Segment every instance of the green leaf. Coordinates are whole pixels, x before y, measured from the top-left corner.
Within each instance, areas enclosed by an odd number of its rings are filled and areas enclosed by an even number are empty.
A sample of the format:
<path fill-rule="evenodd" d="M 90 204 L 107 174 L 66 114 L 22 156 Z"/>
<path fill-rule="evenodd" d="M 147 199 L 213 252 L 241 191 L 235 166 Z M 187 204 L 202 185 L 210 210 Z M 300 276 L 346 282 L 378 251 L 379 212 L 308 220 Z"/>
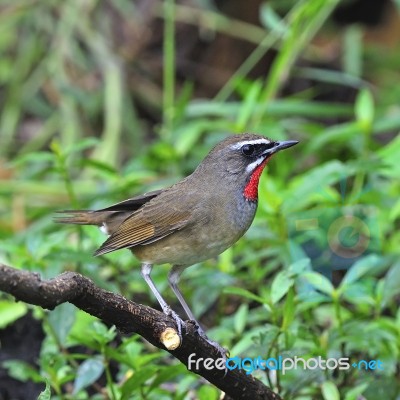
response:
<path fill-rule="evenodd" d="M 248 305 L 246 304 L 242 304 L 239 308 L 235 314 L 234 319 L 234 325 L 235 331 L 237 334 L 241 334 L 243 332 L 247 322 L 248 312 Z"/>
<path fill-rule="evenodd" d="M 180 364 L 173 365 L 169 365 L 168 368 L 165 368 L 160 371 L 152 382 L 150 388 L 150 390 L 152 390 L 159 387 L 162 383 L 166 382 L 171 381 L 178 376 L 187 372 L 187 369 L 183 364 L 179 363 Z"/>
<path fill-rule="evenodd" d="M 65 149 L 64 150 L 64 154 L 75 154 L 81 152 L 90 148 L 94 148 L 95 146 L 99 145 L 100 141 L 98 138 L 94 137 L 89 137 L 73 143 L 74 144 L 69 146 Z"/>
<path fill-rule="evenodd" d="M 254 328 L 249 328 L 240 336 L 240 340 L 235 343 L 230 350 L 231 354 L 248 354 L 250 350 L 254 347 L 255 338 L 260 337 L 264 333 L 266 328 L 263 326 L 259 326 Z"/>
<path fill-rule="evenodd" d="M 351 121 L 353 122 L 348 122 L 331 126 L 323 130 L 320 134 L 315 136 L 312 141 L 308 144 L 307 149 L 308 153 L 314 154 L 322 151 L 330 144 L 348 143 L 350 139 L 360 134 L 360 127 L 358 123 Z"/>
<path fill-rule="evenodd" d="M 38 400 L 50 400 L 51 398 L 51 393 L 49 381 L 46 378 L 46 383 L 45 390 L 40 393 L 37 399 Z"/>
<path fill-rule="evenodd" d="M 112 166 L 104 162 L 99 161 L 88 158 L 82 158 L 80 161 L 80 165 L 82 168 L 86 166 L 86 167 L 90 167 L 93 169 L 111 176 L 113 176 L 117 175 L 117 170 Z"/>
<path fill-rule="evenodd" d="M 340 285 L 339 290 L 343 290 L 344 287 L 353 283 L 372 270 L 378 267 L 382 262 L 381 258 L 373 254 L 363 258 L 355 263 L 347 272 Z"/>
<path fill-rule="evenodd" d="M 334 289 L 334 287 L 330 281 L 323 275 L 319 273 L 313 272 L 308 272 L 306 273 L 301 275 L 301 279 L 303 279 L 308 283 L 310 284 L 316 289 L 323 293 L 328 294 L 326 295 L 332 296 Z"/>
<path fill-rule="evenodd" d="M 284 20 L 280 17 L 271 5 L 267 3 L 261 3 L 260 12 L 260 20 L 263 25 L 267 28 L 273 31 L 279 32 L 280 34 L 284 34 L 288 29 L 286 25 Z"/>
<path fill-rule="evenodd" d="M 219 398 L 219 393 L 218 389 L 213 386 L 209 385 L 205 384 L 207 385 L 202 385 L 198 391 L 197 392 L 197 398 L 200 400 L 218 400 Z"/>
<path fill-rule="evenodd" d="M 272 100 L 266 103 L 259 103 L 254 109 L 254 113 L 258 113 L 262 112 L 271 116 L 278 117 L 291 116 L 300 116 L 313 118 L 336 117 L 340 116 L 347 117 L 352 115 L 351 109 L 347 105 L 332 103 L 309 101 L 294 99 Z M 224 118 L 237 116 L 242 103 L 240 102 L 224 102 L 196 100 L 191 102 L 186 109 L 187 117 L 194 119 L 204 117 L 208 118 L 212 116 Z"/>
<path fill-rule="evenodd" d="M 351 389 L 346 393 L 345 398 L 344 400 L 356 400 L 360 399 L 362 393 L 366 390 L 369 385 L 368 383 L 363 383 Z"/>
<path fill-rule="evenodd" d="M 17 303 L 14 301 L 2 300 L 4 301 L 0 301 L 0 329 L 4 328 L 18 319 L 25 315 L 28 309 L 26 303 Z"/>
<path fill-rule="evenodd" d="M 362 77 L 363 53 L 363 28 L 357 24 L 351 24 L 345 29 L 343 33 L 344 41 L 344 49 L 342 49 L 342 62 L 343 68 L 350 76 L 357 77 Z M 357 86 L 359 87 L 366 86 L 363 83 L 362 86 Z"/>
<path fill-rule="evenodd" d="M 109 328 L 103 323 L 97 320 L 93 322 L 92 326 L 93 330 L 92 335 L 93 339 L 97 341 L 98 343 L 103 345 L 106 344 L 114 339 L 117 333 L 116 334 L 116 329 L 115 325 L 114 325 Z"/>
<path fill-rule="evenodd" d="M 49 152 L 41 151 L 37 151 L 31 153 L 23 154 L 17 157 L 13 160 L 10 163 L 11 166 L 16 167 L 20 165 L 31 163 L 35 163 L 38 164 L 46 162 L 53 162 L 54 160 L 54 154 L 53 154 Z"/>
<path fill-rule="evenodd" d="M 186 108 L 192 97 L 193 97 L 194 83 L 193 81 L 185 81 L 182 88 L 181 89 L 175 104 L 175 125 L 179 125 L 180 120 L 184 118 L 185 116 Z"/>
<path fill-rule="evenodd" d="M 288 292 L 284 306 L 283 313 L 282 331 L 286 331 L 294 319 L 295 313 L 295 300 L 294 302 L 295 295 L 294 290 L 292 287 Z"/>
<path fill-rule="evenodd" d="M 293 285 L 294 281 L 290 274 L 287 270 L 283 270 L 278 273 L 274 279 L 271 286 L 271 300 L 274 305 L 284 296 L 285 296 L 288 291 Z"/>
<path fill-rule="evenodd" d="M 321 390 L 324 400 L 340 400 L 340 394 L 335 384 L 331 381 L 326 381 L 321 385 Z"/>
<path fill-rule="evenodd" d="M 102 360 L 96 357 L 97 358 L 90 358 L 84 361 L 78 368 L 74 384 L 73 394 L 77 394 L 79 391 L 95 382 L 102 374 L 104 370 L 104 364 Z"/>
<path fill-rule="evenodd" d="M 311 270 L 311 262 L 309 258 L 303 258 L 298 260 L 293 263 L 288 267 L 288 271 L 291 275 L 296 276 L 300 275 L 305 272 Z"/>
<path fill-rule="evenodd" d="M 65 345 L 68 334 L 73 325 L 75 320 L 76 308 L 72 304 L 68 303 L 63 303 L 54 310 L 49 313 L 48 321 L 53 330 L 56 335 L 58 340 L 61 345 Z"/>
<path fill-rule="evenodd" d="M 376 153 L 382 161 L 382 167 L 380 167 L 380 172 L 386 175 L 394 178 L 398 178 L 400 171 L 400 164 L 398 161 L 400 157 L 400 133 L 395 138 L 386 145 L 378 150 Z"/>
<path fill-rule="evenodd" d="M 201 134 L 206 130 L 208 125 L 208 121 L 202 119 L 198 120 L 190 121 L 180 127 L 176 128 L 175 132 L 174 148 L 177 154 L 182 157 L 187 155 L 187 154 L 193 147 L 200 138 Z"/>
<path fill-rule="evenodd" d="M 397 202 L 392 206 L 390 211 L 389 218 L 390 221 L 393 222 L 400 217 L 400 197 Z"/>
<path fill-rule="evenodd" d="M 303 174 L 291 184 L 292 188 L 288 197 L 287 195 L 282 207 L 282 211 L 284 215 L 287 215 L 294 210 L 300 209 L 313 202 L 315 198 L 315 193 L 320 193 L 325 188 L 351 175 L 355 172 L 354 168 L 339 161 L 335 160 L 336 161 L 331 161 L 314 168 Z"/>
<path fill-rule="evenodd" d="M 250 87 L 247 92 L 242 107 L 240 108 L 236 123 L 237 129 L 239 131 L 245 130 L 249 120 L 253 113 L 255 106 L 257 105 L 258 99 L 262 89 L 262 85 L 259 81 L 255 81 Z"/>
<path fill-rule="evenodd" d="M 17 380 L 24 382 L 28 381 L 28 380 L 36 382 L 43 382 L 43 377 L 29 364 L 23 361 L 17 360 L 7 360 L 1 363 L 1 365 L 3 368 L 7 370 L 9 376 Z"/>
<path fill-rule="evenodd" d="M 145 384 L 145 382 L 154 377 L 158 368 L 156 365 L 148 365 L 148 366 L 134 372 L 134 374 L 122 385 L 121 390 L 121 400 L 127 400 L 131 398 L 133 392 L 141 386 Z"/>
<path fill-rule="evenodd" d="M 223 293 L 238 295 L 247 299 L 256 301 L 262 304 L 267 304 L 267 300 L 259 296 L 258 296 L 251 292 L 243 288 L 239 287 L 227 287 L 223 289 Z"/>
<path fill-rule="evenodd" d="M 400 260 L 390 268 L 385 277 L 384 282 L 382 301 L 382 307 L 385 307 L 396 295 L 400 294 Z"/>
<path fill-rule="evenodd" d="M 362 89 L 359 93 L 356 100 L 355 107 L 355 112 L 356 118 L 360 125 L 364 130 L 370 130 L 374 119 L 374 102 L 373 97 L 371 93 L 368 89 Z"/>

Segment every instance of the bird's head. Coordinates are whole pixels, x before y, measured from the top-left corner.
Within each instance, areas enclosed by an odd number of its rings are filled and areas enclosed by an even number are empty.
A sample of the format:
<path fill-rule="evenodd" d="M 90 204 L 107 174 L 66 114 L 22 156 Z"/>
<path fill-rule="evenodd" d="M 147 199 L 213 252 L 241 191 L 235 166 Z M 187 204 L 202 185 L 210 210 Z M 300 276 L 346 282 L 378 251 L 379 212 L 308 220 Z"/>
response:
<path fill-rule="evenodd" d="M 226 183 L 236 182 L 241 189 L 245 198 L 250 201 L 257 201 L 258 193 L 258 185 L 261 174 L 267 163 L 273 155 L 281 150 L 294 146 L 299 142 L 295 140 L 281 141 L 276 141 L 260 135 L 247 133 L 243 134 L 230 136 L 215 146 L 199 166 L 198 171 L 202 171 L 202 175 L 217 177 L 220 181 L 221 187 Z M 207 170 L 206 174 L 203 173 Z"/>

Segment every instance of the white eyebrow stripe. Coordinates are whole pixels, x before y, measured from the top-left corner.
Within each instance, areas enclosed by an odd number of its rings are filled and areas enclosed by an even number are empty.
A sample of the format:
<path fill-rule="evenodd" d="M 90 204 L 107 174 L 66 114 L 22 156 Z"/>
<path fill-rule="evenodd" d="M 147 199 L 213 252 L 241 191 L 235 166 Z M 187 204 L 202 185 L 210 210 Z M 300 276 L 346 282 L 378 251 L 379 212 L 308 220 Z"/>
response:
<path fill-rule="evenodd" d="M 252 140 L 247 140 L 236 143 L 231 145 L 230 148 L 234 150 L 236 150 L 242 147 L 243 145 L 248 144 L 267 144 L 271 143 L 269 140 L 265 139 L 256 139 Z"/>

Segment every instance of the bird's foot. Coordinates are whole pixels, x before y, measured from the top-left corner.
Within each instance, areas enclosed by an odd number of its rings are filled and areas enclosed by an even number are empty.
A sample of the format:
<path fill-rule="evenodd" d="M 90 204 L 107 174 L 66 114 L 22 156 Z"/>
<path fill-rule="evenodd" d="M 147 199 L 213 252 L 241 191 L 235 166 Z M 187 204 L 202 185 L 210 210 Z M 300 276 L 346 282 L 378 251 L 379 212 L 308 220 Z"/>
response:
<path fill-rule="evenodd" d="M 197 321 L 193 321 L 195 324 L 197 332 L 199 335 L 201 337 L 217 350 L 217 351 L 222 357 L 225 361 L 229 356 L 229 351 L 223 347 L 217 342 L 210 340 L 207 336 L 205 332 L 201 327 Z"/>
<path fill-rule="evenodd" d="M 185 322 L 179 317 L 179 315 L 168 306 L 166 307 L 168 308 L 164 308 L 163 311 L 165 314 L 173 318 L 176 324 L 179 337 L 181 344 L 182 342 L 182 327 L 185 326 Z"/>

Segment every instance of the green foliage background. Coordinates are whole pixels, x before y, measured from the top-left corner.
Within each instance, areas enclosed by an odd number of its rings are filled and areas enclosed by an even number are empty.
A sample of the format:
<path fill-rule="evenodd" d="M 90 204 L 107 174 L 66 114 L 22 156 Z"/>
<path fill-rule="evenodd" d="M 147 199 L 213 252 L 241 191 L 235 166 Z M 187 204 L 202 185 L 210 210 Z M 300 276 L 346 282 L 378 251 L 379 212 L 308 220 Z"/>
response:
<path fill-rule="evenodd" d="M 399 227 L 400 221 L 400 169 L 399 44 L 390 50 L 363 41 L 363 27 L 353 25 L 339 31 L 328 19 L 340 0 L 272 1 L 259 8 L 262 27 L 242 23 L 219 13 L 211 3 L 199 3 L 197 11 L 184 4 L 175 5 L 173 0 L 152 2 L 151 15 L 162 20 L 162 77 L 153 76 L 143 60 L 117 41 L 115 21 L 122 21 L 134 38 L 135 28 L 147 23 L 140 3 L 124 0 L 113 1 L 49 1 L 1 1 L 0 69 L 1 99 L 0 132 L 1 181 L 0 190 L 0 261 L 16 267 L 37 272 L 48 279 L 66 270 L 77 270 L 94 280 L 98 285 L 146 303 L 154 301 L 140 275 L 137 261 L 124 251 L 98 258 L 90 256 L 105 238 L 96 229 L 54 225 L 52 215 L 56 210 L 68 208 L 98 208 L 142 192 L 168 185 L 191 172 L 213 145 L 231 132 L 255 131 L 279 139 L 298 139 L 302 143 L 284 154 L 279 154 L 270 164 L 260 183 L 259 209 L 251 230 L 233 247 L 219 257 L 187 270 L 181 283 L 185 296 L 208 328 L 209 336 L 231 350 L 231 356 L 349 357 L 353 361 L 379 359 L 384 363 L 384 371 L 346 370 L 294 370 L 284 373 L 253 372 L 286 399 L 400 399 L 400 313 L 398 309 L 400 297 Z M 123 337 L 67 303 L 49 312 L 17 302 L 5 295 L 0 298 L 0 328 L 6 328 L 31 311 L 46 332 L 36 366 L 16 359 L 2 361 L 2 368 L 18 381 L 48 383 L 43 398 L 66 399 L 162 399 L 179 398 L 218 399 L 218 390 L 202 382 L 164 352 L 152 348 L 137 336 Z M 178 47 L 174 41 L 177 23 L 189 22 L 208 32 L 225 32 L 258 45 L 214 98 L 196 98 L 194 81 L 176 81 Z M 322 33 L 340 39 L 341 70 L 300 67 L 299 58 L 312 61 L 317 57 L 313 37 Z M 325 83 L 349 87 L 357 94 L 353 103 L 314 100 Z M 278 51 L 265 78 L 252 80 L 248 73 L 271 48 Z M 286 81 L 297 76 L 314 78 L 316 86 L 281 96 Z M 174 300 L 167 287 L 165 266 L 154 269 L 155 282 L 172 304 Z M 357 245 L 362 237 L 369 239 L 359 252 Z"/>

